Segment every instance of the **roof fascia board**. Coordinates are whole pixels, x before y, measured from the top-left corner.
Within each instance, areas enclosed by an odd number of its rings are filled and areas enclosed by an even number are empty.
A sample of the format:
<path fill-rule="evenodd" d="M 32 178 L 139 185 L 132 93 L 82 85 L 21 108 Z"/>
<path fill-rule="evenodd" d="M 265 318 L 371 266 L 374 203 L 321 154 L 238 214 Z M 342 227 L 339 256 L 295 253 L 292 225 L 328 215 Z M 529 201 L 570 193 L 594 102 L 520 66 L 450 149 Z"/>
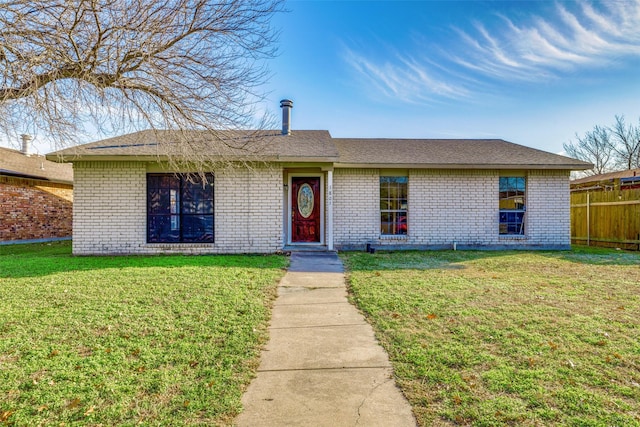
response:
<path fill-rule="evenodd" d="M 372 164 L 350 163 L 334 163 L 335 168 L 341 168 L 390 169 L 402 168 L 411 169 L 463 169 L 467 170 L 478 169 L 507 169 L 547 170 L 585 170 L 592 168 L 588 165 L 570 165 L 566 164 L 558 165 L 513 164 L 394 164 L 384 163 Z"/>
<path fill-rule="evenodd" d="M 169 160 L 169 157 L 165 155 L 82 155 L 46 155 L 47 160 L 60 163 L 68 163 L 90 161 L 131 161 L 154 162 L 164 162 Z M 269 155 L 270 156 L 246 156 L 220 157 L 219 161 L 244 162 L 276 162 L 286 164 L 286 163 L 319 164 L 334 163 L 337 157 L 301 157 Z"/>
<path fill-rule="evenodd" d="M 117 155 L 98 156 L 92 155 L 47 155 L 47 160 L 62 163 L 87 162 L 104 161 L 116 161 L 139 162 L 160 162 L 166 160 L 166 156 L 155 156 Z"/>
<path fill-rule="evenodd" d="M 562 164 L 552 165 L 546 164 L 542 165 L 537 164 L 422 164 L 400 163 L 396 164 L 384 163 L 346 163 L 336 162 L 336 157 L 296 157 L 266 156 L 259 158 L 247 156 L 243 157 L 229 157 L 223 160 L 232 161 L 275 162 L 281 164 L 285 167 L 306 167 L 325 166 L 328 162 L 336 168 L 394 169 L 398 168 L 411 169 L 463 169 L 467 170 L 476 169 L 519 169 L 542 170 L 587 170 L 593 167 L 589 164 Z M 130 161 L 153 162 L 164 162 L 168 160 L 168 156 L 160 155 L 61 155 L 46 155 L 47 160 L 62 163 L 68 163 L 90 161 Z"/>
<path fill-rule="evenodd" d="M 319 162 L 310 162 L 292 161 L 290 162 L 278 162 L 284 168 L 289 168 L 287 169 L 296 168 L 320 168 L 333 167 L 333 161 Z"/>
<path fill-rule="evenodd" d="M 37 181 L 45 183 L 52 183 L 73 186 L 73 181 L 66 180 L 54 179 L 43 177 L 33 176 L 35 175 L 20 174 L 4 173 L 0 172 L 0 177 L 3 177 L 19 179 L 34 181 Z"/>
<path fill-rule="evenodd" d="M 289 164 L 301 164 L 299 163 L 308 164 L 324 164 L 329 163 L 333 164 L 337 161 L 338 157 L 305 157 L 283 156 L 278 156 L 276 161 L 284 165 Z"/>

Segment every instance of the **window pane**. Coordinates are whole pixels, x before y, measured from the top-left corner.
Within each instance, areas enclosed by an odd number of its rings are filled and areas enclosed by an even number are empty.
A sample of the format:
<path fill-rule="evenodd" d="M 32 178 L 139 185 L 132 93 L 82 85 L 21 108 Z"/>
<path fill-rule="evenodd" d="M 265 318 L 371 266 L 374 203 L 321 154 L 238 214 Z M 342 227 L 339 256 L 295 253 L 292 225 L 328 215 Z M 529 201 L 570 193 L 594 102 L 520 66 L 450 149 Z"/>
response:
<path fill-rule="evenodd" d="M 398 191 L 397 186 L 393 185 L 390 185 L 388 189 L 388 198 L 390 199 L 394 199 L 398 197 Z"/>
<path fill-rule="evenodd" d="M 385 213 L 381 213 L 381 233 L 384 234 L 394 234 L 393 231 L 393 221 L 392 214 L 387 212 L 383 212 Z"/>
<path fill-rule="evenodd" d="M 167 176 L 163 175 L 147 175 L 148 212 L 151 214 L 160 214 L 177 213 L 177 208 L 176 203 L 178 202 L 180 187 L 180 183 L 178 179 L 171 175 Z"/>
<path fill-rule="evenodd" d="M 524 222 L 526 207 L 526 177 L 499 177 L 499 234 L 524 234 L 525 230 L 525 226 Z"/>
<path fill-rule="evenodd" d="M 172 175 L 155 175 L 151 174 L 153 175 L 148 175 L 148 181 L 149 187 L 170 189 L 169 188 L 179 189 L 180 183 L 179 178 Z"/>
<path fill-rule="evenodd" d="M 400 208 L 398 199 L 390 199 L 388 202 L 388 209 L 391 210 L 397 210 Z"/>
<path fill-rule="evenodd" d="M 170 174 L 148 174 L 147 179 L 147 228 L 148 242 L 214 242 L 213 227 L 214 199 L 213 194 L 213 174 L 207 174 L 206 185 L 199 176 L 178 176 Z"/>
<path fill-rule="evenodd" d="M 407 219 L 406 212 L 396 211 L 398 212 L 381 212 L 381 233 L 384 234 L 399 235 L 403 235 L 407 234 Z"/>
<path fill-rule="evenodd" d="M 180 178 L 176 176 L 172 175 L 162 175 L 160 178 L 160 186 L 166 188 L 179 188 L 180 182 Z"/>
<path fill-rule="evenodd" d="M 179 233 L 180 229 L 180 217 L 177 215 L 170 215 L 170 228 L 172 232 Z"/>
<path fill-rule="evenodd" d="M 394 177 L 383 176 L 381 177 L 380 178 L 380 183 L 383 184 L 387 184 L 394 181 L 393 180 Z"/>
<path fill-rule="evenodd" d="M 183 198 L 183 213 L 188 214 L 213 214 L 213 194 L 211 184 L 213 183 L 208 183 L 204 186 L 200 181 L 195 183 L 187 183 L 184 185 Z"/>
<path fill-rule="evenodd" d="M 171 215 L 148 215 L 148 241 L 152 243 L 159 242 L 180 242 L 179 226 L 174 228 L 176 217 Z"/>
<path fill-rule="evenodd" d="M 514 212 L 505 211 L 500 213 L 500 234 L 524 234 L 524 212 L 520 212 L 516 211 Z"/>
<path fill-rule="evenodd" d="M 176 190 L 162 189 L 158 189 L 149 191 L 148 199 L 149 209 L 149 214 L 168 214 L 172 213 L 171 192 Z"/>
<path fill-rule="evenodd" d="M 386 199 L 390 196 L 389 195 L 388 185 L 385 184 L 381 184 L 380 191 L 380 195 L 381 199 Z"/>
<path fill-rule="evenodd" d="M 400 184 L 399 186 L 398 193 L 398 197 L 402 199 L 406 199 L 407 197 L 407 185 L 405 184 Z"/>
<path fill-rule="evenodd" d="M 396 217 L 394 227 L 395 225 L 395 230 L 396 234 L 405 235 L 407 234 L 407 219 L 406 212 L 400 212 Z"/>
<path fill-rule="evenodd" d="M 179 190 L 175 189 L 170 189 L 169 192 L 169 201 L 170 213 L 174 214 L 178 214 L 180 213 L 179 208 Z M 165 190 L 160 190 L 163 191 Z"/>
<path fill-rule="evenodd" d="M 213 242 L 213 215 L 185 215 L 183 218 L 183 242 Z"/>
<path fill-rule="evenodd" d="M 392 177 L 384 176 L 380 178 L 381 234 L 400 235 L 407 235 L 407 210 L 408 206 L 407 197 L 407 187 L 408 177 Z"/>
<path fill-rule="evenodd" d="M 157 213 L 161 213 L 160 194 L 158 190 L 149 188 L 148 191 L 148 213 L 153 214 Z"/>

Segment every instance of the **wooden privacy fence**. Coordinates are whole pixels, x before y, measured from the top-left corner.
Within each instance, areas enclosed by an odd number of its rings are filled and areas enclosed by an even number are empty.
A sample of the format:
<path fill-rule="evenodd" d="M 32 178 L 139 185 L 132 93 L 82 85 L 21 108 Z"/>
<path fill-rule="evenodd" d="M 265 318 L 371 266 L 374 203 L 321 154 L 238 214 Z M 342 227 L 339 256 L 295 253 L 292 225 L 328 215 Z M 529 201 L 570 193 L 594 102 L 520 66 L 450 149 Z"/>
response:
<path fill-rule="evenodd" d="M 626 190 L 578 192 L 571 192 L 571 229 L 572 243 L 597 246 L 614 247 L 633 250 L 640 250 L 640 189 L 624 189 Z"/>

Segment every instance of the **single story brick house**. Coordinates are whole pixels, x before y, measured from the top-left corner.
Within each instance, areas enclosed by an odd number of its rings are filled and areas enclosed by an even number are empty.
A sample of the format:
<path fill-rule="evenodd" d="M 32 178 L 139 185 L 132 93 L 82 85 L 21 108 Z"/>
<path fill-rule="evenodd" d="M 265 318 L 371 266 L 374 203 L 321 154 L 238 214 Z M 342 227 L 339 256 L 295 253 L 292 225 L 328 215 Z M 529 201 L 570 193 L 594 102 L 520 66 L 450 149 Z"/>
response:
<path fill-rule="evenodd" d="M 499 248 L 564 249 L 570 248 L 569 171 L 591 168 L 589 163 L 499 140 L 384 139 L 333 138 L 327 130 L 290 130 L 291 101 L 283 100 L 283 130 L 210 133 L 193 131 L 188 137 L 196 149 L 230 158 L 236 162 L 210 171 L 205 177 L 191 175 L 188 165 L 177 170 L 169 169 L 165 156 L 177 149 L 176 134 L 170 131 L 143 131 L 50 153 L 48 159 L 73 163 L 75 177 L 73 248 L 75 254 L 236 253 L 271 253 L 299 248 L 327 250 L 362 250 L 368 245 L 393 248 Z"/>
<path fill-rule="evenodd" d="M 0 243 L 10 243 L 65 239 L 71 238 L 72 230 L 73 166 L 49 161 L 42 155 L 37 155 L 29 153 L 29 143 L 31 138 L 24 134 L 22 151 L 0 147 Z"/>
<path fill-rule="evenodd" d="M 571 191 L 607 191 L 640 188 L 640 168 L 625 170 L 593 175 L 577 179 L 571 180 L 570 185 Z"/>

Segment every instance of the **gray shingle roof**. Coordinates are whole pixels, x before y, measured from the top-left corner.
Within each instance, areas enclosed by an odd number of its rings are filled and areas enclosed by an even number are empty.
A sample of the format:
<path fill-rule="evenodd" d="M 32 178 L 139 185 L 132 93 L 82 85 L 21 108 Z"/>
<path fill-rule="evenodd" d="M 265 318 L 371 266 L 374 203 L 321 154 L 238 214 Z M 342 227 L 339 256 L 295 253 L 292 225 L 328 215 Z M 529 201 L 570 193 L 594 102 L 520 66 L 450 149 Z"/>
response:
<path fill-rule="evenodd" d="M 576 169 L 589 169 L 591 165 L 582 161 L 497 139 L 343 139 L 339 138 L 334 140 L 340 154 L 339 163 L 343 165 L 366 165 L 382 167 L 409 167 L 446 168 L 497 168 Z"/>
<path fill-rule="evenodd" d="M 338 154 L 328 131 L 297 131 L 285 136 L 279 131 L 223 131 L 214 133 L 203 131 L 191 131 L 187 132 L 146 130 L 74 147 L 51 153 L 47 157 L 52 160 L 72 161 L 76 159 L 91 160 L 120 158 L 128 156 L 157 159 L 171 154 L 179 156 L 182 145 L 177 142 L 185 142 L 197 152 L 212 156 L 220 156 L 226 159 L 296 161 L 316 161 L 321 162 L 336 161 Z"/>
<path fill-rule="evenodd" d="M 47 160 L 44 156 L 38 155 L 25 156 L 22 152 L 8 148 L 0 147 L 0 175 L 14 176 L 35 179 L 39 179 L 68 184 L 73 184 L 73 168 L 71 164 L 61 164 Z"/>
<path fill-rule="evenodd" d="M 292 162 L 331 162 L 337 167 L 416 168 L 509 168 L 583 170 L 593 166 L 581 161 L 497 139 L 378 139 L 332 138 L 328 131 L 318 130 L 293 131 L 291 135 L 284 136 L 278 131 L 225 131 L 214 133 L 202 131 L 183 132 L 147 130 L 66 149 L 47 155 L 48 159 L 60 161 L 129 159 L 133 157 L 139 160 L 157 160 L 168 155 L 179 155 L 181 145 L 178 141 L 187 142 L 196 152 L 232 159 Z"/>

